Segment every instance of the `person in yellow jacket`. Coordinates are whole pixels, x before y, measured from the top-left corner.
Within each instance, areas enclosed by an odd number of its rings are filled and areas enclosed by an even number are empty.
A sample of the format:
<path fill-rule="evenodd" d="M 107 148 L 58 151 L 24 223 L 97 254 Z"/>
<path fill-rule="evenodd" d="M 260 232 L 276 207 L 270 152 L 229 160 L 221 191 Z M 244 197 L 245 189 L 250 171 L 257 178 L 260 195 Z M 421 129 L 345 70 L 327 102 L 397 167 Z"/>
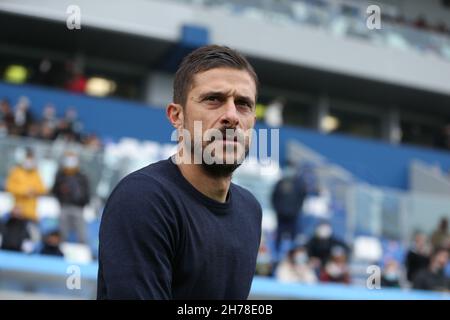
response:
<path fill-rule="evenodd" d="M 46 190 L 38 171 L 36 165 L 33 152 L 31 150 L 27 150 L 25 159 L 23 160 L 21 164 L 13 168 L 7 178 L 6 183 L 6 191 L 11 193 L 15 200 L 15 205 L 21 212 L 23 217 L 35 222 L 38 220 L 37 211 L 37 200 L 38 196 L 45 194 Z"/>

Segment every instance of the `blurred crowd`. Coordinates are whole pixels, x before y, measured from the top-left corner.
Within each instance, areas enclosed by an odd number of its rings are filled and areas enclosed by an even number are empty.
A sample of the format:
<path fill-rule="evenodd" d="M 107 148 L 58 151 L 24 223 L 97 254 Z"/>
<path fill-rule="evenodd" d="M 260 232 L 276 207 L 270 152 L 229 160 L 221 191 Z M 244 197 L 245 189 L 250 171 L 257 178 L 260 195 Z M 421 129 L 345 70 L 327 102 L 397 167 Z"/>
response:
<path fill-rule="evenodd" d="M 47 190 L 38 171 L 35 156 L 32 149 L 27 149 L 24 156 L 15 167 L 11 169 L 5 183 L 5 191 L 9 192 L 14 198 L 14 205 L 10 213 L 0 220 L 0 249 L 28 253 L 38 253 L 56 256 L 64 256 L 59 245 L 69 240 L 88 245 L 87 224 L 84 218 L 84 207 L 90 202 L 90 191 L 88 178 L 80 169 L 79 158 L 77 154 L 71 151 L 65 152 L 51 189 Z M 37 211 L 37 198 L 44 195 L 53 195 L 58 201 L 60 205 L 59 226 L 42 231 Z M 74 234 L 75 238 L 69 239 Z"/>
<path fill-rule="evenodd" d="M 408 19 L 401 14 L 393 15 L 388 14 L 390 13 L 385 13 L 383 17 L 386 21 L 404 26 L 409 27 L 423 31 L 434 32 L 449 36 L 450 34 L 450 29 L 444 21 L 440 21 L 436 23 L 432 23 L 428 21 L 424 14 L 419 15 L 414 19 Z"/>
<path fill-rule="evenodd" d="M 60 140 L 71 142 L 78 142 L 90 148 L 97 149 L 101 148 L 102 144 L 98 137 L 94 134 L 85 134 L 83 131 L 83 126 L 78 118 L 77 111 L 71 107 L 67 108 L 63 117 L 58 117 L 56 111 L 55 106 L 50 103 L 45 106 L 39 118 L 31 110 L 31 102 L 26 96 L 21 96 L 14 108 L 7 98 L 0 101 L 0 137 L 10 136 L 27 137 L 49 141 Z"/>
<path fill-rule="evenodd" d="M 80 168 L 79 156 L 73 151 L 65 152 L 52 187 L 46 188 L 39 173 L 36 157 L 32 149 L 27 149 L 22 159 L 18 159 L 17 165 L 10 170 L 3 189 L 14 197 L 14 205 L 10 213 L 0 219 L 0 248 L 3 250 L 59 256 L 63 256 L 62 243 L 72 241 L 87 245 L 89 241 L 86 222 L 84 218 L 84 207 L 90 203 L 90 191 L 89 180 Z M 284 175 L 276 184 L 273 190 L 271 200 L 277 219 L 277 230 L 272 240 L 264 234 L 259 251 L 256 274 L 273 277 L 283 282 L 307 283 L 327 282 L 348 284 L 352 283 L 352 246 L 337 236 L 331 223 L 325 220 L 317 224 L 313 234 L 306 238 L 298 224 L 306 198 L 318 195 L 322 192 L 312 166 L 305 164 L 300 167 L 290 166 L 284 170 Z M 427 290 L 450 291 L 449 264 L 450 236 L 448 230 L 448 222 L 444 217 L 432 234 L 416 233 L 409 248 L 401 259 L 385 258 L 377 263 L 381 268 L 381 287 L 406 287 Z M 23 96 L 13 108 L 7 99 L 0 101 L 0 136 L 29 137 L 51 141 L 59 139 L 79 143 L 96 148 L 101 147 L 100 142 L 83 134 L 83 128 L 74 109 L 68 108 L 62 118 L 57 118 L 55 107 L 50 104 L 44 107 L 42 116 L 38 119 L 30 112 L 30 101 Z M 58 201 L 61 208 L 57 226 L 44 232 L 40 226 L 37 211 L 37 199 L 44 195 L 53 195 Z M 289 249 L 283 250 L 283 242 L 289 243 Z"/>
<path fill-rule="evenodd" d="M 90 202 L 90 191 L 88 177 L 80 170 L 80 162 L 78 154 L 72 151 L 66 151 L 61 162 L 60 167 L 53 180 L 54 184 L 52 188 L 47 189 L 39 172 L 37 160 L 33 150 L 29 148 L 24 152 L 18 153 L 17 164 L 8 172 L 3 189 L 14 197 L 14 205 L 12 210 L 0 219 L 0 249 L 29 253 L 38 253 L 62 256 L 60 245 L 69 240 L 87 245 L 89 241 L 86 222 L 83 215 L 84 207 Z M 31 109 L 31 101 L 23 95 L 13 107 L 8 99 L 0 100 L 0 138 L 9 137 L 32 138 L 51 142 L 56 141 L 62 141 L 66 143 L 77 143 L 93 150 L 98 150 L 102 148 L 102 142 L 93 134 L 86 134 L 75 109 L 71 107 L 67 108 L 62 116 L 58 116 L 55 106 L 49 103 L 42 108 L 42 115 L 36 116 Z M 45 195 L 55 196 L 60 205 L 60 213 L 57 228 L 43 229 L 37 213 L 38 198 Z"/>
<path fill-rule="evenodd" d="M 263 234 L 257 261 L 256 275 L 273 277 L 283 282 L 310 284 L 320 282 L 326 282 L 350 284 L 353 278 L 352 260 L 354 253 L 354 247 L 337 236 L 330 221 L 326 219 L 319 220 L 312 235 L 305 237 L 298 222 L 301 217 L 303 204 L 308 195 L 317 195 L 320 191 L 310 169 L 307 166 L 296 172 L 289 172 L 278 181 L 274 188 L 272 195 L 272 205 L 276 213 L 277 227 L 275 234 Z M 450 245 L 450 235 L 448 229 L 448 222 L 447 218 L 442 218 L 435 230 L 429 235 L 422 232 L 415 233 L 411 245 L 397 258 L 387 252 L 383 252 L 379 261 L 370 261 L 381 269 L 379 283 L 382 288 L 391 287 L 450 292 L 450 263 L 449 259 Z M 283 243 L 289 243 L 287 250 L 283 248 Z"/>
<path fill-rule="evenodd" d="M 333 235 L 332 226 L 327 222 L 322 222 L 317 227 L 313 236 L 304 243 L 294 243 L 288 251 L 277 262 L 275 250 L 270 250 L 267 239 L 263 238 L 258 256 L 256 275 L 273 277 L 282 282 L 310 284 L 321 282 L 348 284 L 352 283 L 351 248 L 342 240 Z M 429 290 L 445 292 L 450 292 L 450 262 L 449 258 L 450 246 L 450 235 L 447 228 L 448 221 L 444 218 L 431 236 L 421 233 L 416 233 L 412 242 L 405 255 L 399 260 L 387 256 L 377 264 L 381 269 L 380 288 L 412 288 L 420 290 Z"/>

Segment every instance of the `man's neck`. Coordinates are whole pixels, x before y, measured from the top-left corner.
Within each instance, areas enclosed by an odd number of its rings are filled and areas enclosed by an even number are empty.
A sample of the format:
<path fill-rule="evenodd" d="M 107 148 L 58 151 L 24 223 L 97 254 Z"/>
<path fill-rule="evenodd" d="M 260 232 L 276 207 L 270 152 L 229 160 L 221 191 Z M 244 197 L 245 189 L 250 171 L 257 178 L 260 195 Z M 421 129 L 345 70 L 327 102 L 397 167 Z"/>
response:
<path fill-rule="evenodd" d="M 200 192 L 210 198 L 225 204 L 231 181 L 231 176 L 227 177 L 214 177 L 208 174 L 205 171 L 200 164 L 187 164 L 179 163 L 178 166 L 182 174 L 186 180 L 190 183 Z"/>

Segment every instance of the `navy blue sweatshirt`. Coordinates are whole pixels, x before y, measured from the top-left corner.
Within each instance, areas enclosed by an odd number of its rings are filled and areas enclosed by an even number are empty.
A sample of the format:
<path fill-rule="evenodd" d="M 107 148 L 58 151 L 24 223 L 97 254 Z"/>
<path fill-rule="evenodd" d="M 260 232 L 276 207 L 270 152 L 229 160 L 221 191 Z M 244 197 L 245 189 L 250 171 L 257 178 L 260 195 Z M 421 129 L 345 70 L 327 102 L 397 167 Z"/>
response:
<path fill-rule="evenodd" d="M 250 192 L 232 183 L 225 203 L 218 202 L 202 194 L 185 179 L 178 168 L 170 158 L 143 168 L 125 177 L 114 190 L 107 202 L 102 218 L 100 233 L 98 285 L 97 299 L 247 299 L 255 269 L 257 253 L 260 241 L 262 211 L 258 202 Z"/>

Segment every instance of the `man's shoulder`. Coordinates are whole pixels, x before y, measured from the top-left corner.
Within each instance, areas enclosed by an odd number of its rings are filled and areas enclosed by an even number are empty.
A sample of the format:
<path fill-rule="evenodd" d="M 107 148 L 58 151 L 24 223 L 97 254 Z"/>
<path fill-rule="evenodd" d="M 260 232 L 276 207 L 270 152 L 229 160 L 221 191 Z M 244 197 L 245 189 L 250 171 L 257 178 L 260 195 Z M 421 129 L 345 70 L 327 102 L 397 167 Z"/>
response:
<path fill-rule="evenodd" d="M 127 195 L 130 194 L 145 196 L 145 198 L 151 197 L 163 193 L 163 190 L 167 184 L 168 179 L 167 173 L 168 167 L 167 160 L 162 160 L 137 170 L 125 176 L 117 185 L 111 195 L 111 197 L 118 193 Z"/>
<path fill-rule="evenodd" d="M 167 182 L 163 181 L 163 175 L 159 172 L 162 167 L 159 162 L 135 171 L 124 177 L 117 185 L 111 193 L 106 203 L 104 212 L 109 216 L 120 216 L 125 215 L 129 218 L 136 218 L 140 219 L 145 216 L 167 216 L 171 207 L 167 197 L 171 197 L 169 187 Z"/>
<path fill-rule="evenodd" d="M 168 180 L 168 172 L 171 168 L 170 167 L 169 160 L 163 160 L 150 164 L 129 174 L 123 178 L 123 182 L 129 183 L 133 183 L 133 181 L 143 181 L 152 182 L 164 180 Z"/>

